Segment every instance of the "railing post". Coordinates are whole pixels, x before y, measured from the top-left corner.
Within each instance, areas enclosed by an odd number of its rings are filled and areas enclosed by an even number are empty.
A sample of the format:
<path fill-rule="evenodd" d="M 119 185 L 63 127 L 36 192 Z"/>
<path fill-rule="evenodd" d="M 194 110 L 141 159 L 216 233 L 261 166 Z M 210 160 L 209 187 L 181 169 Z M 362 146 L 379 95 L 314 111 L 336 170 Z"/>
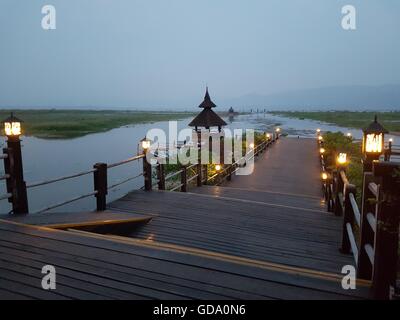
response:
<path fill-rule="evenodd" d="M 330 177 L 328 177 L 327 182 L 327 208 L 328 212 L 332 212 L 333 210 L 333 198 L 332 191 L 333 185 L 332 178 Z"/>
<path fill-rule="evenodd" d="M 8 157 L 8 168 L 10 176 L 8 187 L 11 187 L 12 198 L 11 199 L 13 211 L 14 214 L 27 214 L 29 211 L 28 207 L 27 190 L 23 175 L 23 168 L 21 146 L 21 140 L 17 137 L 7 137 Z"/>
<path fill-rule="evenodd" d="M 96 210 L 98 211 L 102 211 L 106 210 L 106 197 L 108 193 L 107 172 L 107 164 L 103 163 L 97 163 L 92 167 L 95 169 L 94 174 L 94 188 L 97 192 L 95 196 L 96 198 Z"/>
<path fill-rule="evenodd" d="M 232 165 L 231 163 L 227 169 L 228 174 L 227 177 L 227 181 L 231 181 L 232 179 L 233 163 Z"/>
<path fill-rule="evenodd" d="M 375 235 L 367 219 L 367 214 L 371 213 L 375 215 L 376 198 L 369 189 L 369 183 L 376 181 L 373 176 L 372 172 L 365 172 L 363 180 L 362 201 L 361 214 L 360 237 L 360 247 L 359 251 L 357 273 L 357 277 L 361 279 L 371 280 L 372 276 L 372 266 L 364 246 L 367 244 L 374 246 Z"/>
<path fill-rule="evenodd" d="M 354 220 L 355 220 L 353 211 L 350 199 L 350 194 L 356 195 L 356 188 L 354 185 L 348 184 L 345 189 L 344 212 L 343 224 L 342 231 L 342 239 L 341 252 L 345 254 L 349 254 L 351 251 L 351 246 L 349 236 L 348 234 L 346 225 L 349 223 L 351 226 L 353 231 L 354 229 Z"/>
<path fill-rule="evenodd" d="M 392 141 L 389 141 L 388 144 L 388 149 L 385 150 L 384 155 L 384 160 L 386 161 L 390 161 L 391 154 L 392 150 Z"/>
<path fill-rule="evenodd" d="M 151 191 L 152 189 L 152 168 L 151 164 L 147 161 L 147 151 L 145 151 L 143 159 L 143 167 L 144 185 L 144 190 L 147 191 Z"/>
<path fill-rule="evenodd" d="M 339 169 L 334 172 L 334 179 L 333 177 L 334 185 L 334 204 L 333 208 L 335 216 L 342 216 L 343 214 L 343 209 L 341 204 L 343 199 L 344 198 L 340 199 L 340 197 L 343 197 L 343 190 L 344 186 L 342 180 Z"/>
<path fill-rule="evenodd" d="M 208 166 L 207 164 L 203 166 L 204 180 L 203 178 L 204 183 L 202 184 L 207 185 L 208 183 Z"/>
<path fill-rule="evenodd" d="M 158 187 L 159 190 L 165 190 L 165 165 L 161 163 L 159 163 L 157 167 L 157 171 Z"/>
<path fill-rule="evenodd" d="M 229 169 L 228 170 L 229 174 L 228 177 L 228 181 L 231 181 L 232 179 L 232 175 L 235 170 L 235 154 L 234 145 L 234 141 L 232 141 L 232 145 L 231 160 L 231 164 Z"/>
<path fill-rule="evenodd" d="M 202 185 L 202 167 L 201 163 L 198 163 L 197 166 L 197 177 L 196 179 L 197 183 L 197 187 L 201 187 Z"/>
<path fill-rule="evenodd" d="M 379 190 L 383 194 L 378 204 L 377 215 L 377 222 L 375 239 L 373 277 L 373 283 L 372 287 L 375 299 L 389 299 L 390 295 L 390 289 L 395 287 L 397 275 L 397 269 L 399 241 L 399 227 L 400 205 L 400 178 L 397 173 L 400 172 L 400 165 L 388 162 L 381 162 L 379 163 L 373 163 L 373 172 L 375 177 L 381 177 L 382 181 Z"/>
<path fill-rule="evenodd" d="M 201 160 L 202 156 L 201 139 L 201 133 L 199 130 L 197 133 L 198 142 L 197 140 L 198 146 L 198 154 L 197 173 L 197 177 L 196 181 L 197 183 L 197 187 L 201 187 L 202 185 L 202 178 L 203 176 Z"/>
<path fill-rule="evenodd" d="M 186 166 L 182 166 L 181 171 L 182 169 L 181 176 L 181 184 L 182 184 L 181 188 L 181 192 L 187 192 L 187 168 Z"/>
<path fill-rule="evenodd" d="M 7 148 L 3 148 L 3 154 L 7 155 L 8 156 L 4 158 L 4 166 L 5 174 L 9 176 L 6 180 L 6 189 L 7 193 L 9 193 L 13 194 L 12 176 L 13 166 L 12 150 Z M 7 198 L 9 203 L 13 203 L 14 197 Z"/>
<path fill-rule="evenodd" d="M 224 141 L 224 137 L 223 132 L 220 138 L 220 164 L 223 165 L 225 161 L 225 156 L 224 152 L 225 154 Z"/>

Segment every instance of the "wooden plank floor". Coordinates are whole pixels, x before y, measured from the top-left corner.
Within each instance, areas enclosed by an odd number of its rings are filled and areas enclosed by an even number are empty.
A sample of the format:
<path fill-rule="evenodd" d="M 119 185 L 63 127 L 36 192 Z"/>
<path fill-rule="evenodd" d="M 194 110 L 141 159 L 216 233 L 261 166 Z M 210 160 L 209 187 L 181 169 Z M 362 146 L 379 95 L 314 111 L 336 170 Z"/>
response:
<path fill-rule="evenodd" d="M 24 225 L 0 219 L 0 299 L 354 299 L 364 297 L 366 293 L 364 286 L 352 293 L 340 289 L 340 280 L 328 274 L 307 272 L 306 270 L 284 268 L 271 264 L 219 254 L 211 255 L 207 252 L 174 247 L 144 244 L 138 240 L 87 233 L 56 230 L 43 227 Z M 57 273 L 57 286 L 55 291 L 41 290 L 41 268 L 46 264 L 54 265 Z"/>
<path fill-rule="evenodd" d="M 233 180 L 218 187 L 208 186 L 193 189 L 188 193 L 151 192 L 135 191 L 109 205 L 110 209 L 123 212 L 132 209 L 141 214 L 152 215 L 153 219 L 147 224 L 131 233 L 131 237 L 156 245 L 163 245 L 167 244 L 202 250 L 298 268 L 324 272 L 339 275 L 344 265 L 354 265 L 353 257 L 339 253 L 342 219 L 334 216 L 326 211 L 322 197 L 319 165 L 318 160 L 318 151 L 315 141 L 310 139 L 283 138 L 259 157 L 256 161 L 254 174 L 247 176 L 236 176 Z"/>

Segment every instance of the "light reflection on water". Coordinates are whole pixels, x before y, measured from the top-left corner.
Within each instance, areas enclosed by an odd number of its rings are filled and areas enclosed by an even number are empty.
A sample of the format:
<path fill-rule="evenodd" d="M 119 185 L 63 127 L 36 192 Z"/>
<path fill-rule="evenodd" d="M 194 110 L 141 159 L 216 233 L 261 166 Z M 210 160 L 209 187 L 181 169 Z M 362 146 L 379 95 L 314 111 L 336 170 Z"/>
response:
<path fill-rule="evenodd" d="M 142 124 L 118 128 L 102 133 L 93 134 L 74 139 L 58 140 L 48 140 L 31 137 L 22 137 L 25 182 L 30 183 L 50 179 L 90 169 L 97 162 L 113 163 L 130 157 L 138 153 L 138 141 L 144 137 L 147 131 L 153 128 L 160 128 L 168 132 L 168 122 L 158 122 L 151 124 Z M 277 124 L 289 135 L 314 136 L 317 126 L 323 131 L 336 131 L 351 132 L 355 138 L 361 138 L 361 130 L 349 129 L 308 120 L 291 119 L 267 114 L 239 115 L 232 120 L 225 119 L 230 129 L 251 128 L 263 130 L 271 132 Z M 93 174 L 27 190 L 30 210 L 33 212 L 53 204 L 93 191 Z M 137 161 L 109 170 L 108 183 L 112 185 L 120 180 L 139 174 L 142 168 L 142 161 Z M 143 186 L 143 179 L 140 177 L 109 191 L 108 202 L 119 198 L 131 190 L 138 189 Z M 53 210 L 60 211 L 94 210 L 95 205 L 94 197 L 90 197 Z M 10 212 L 10 205 L 4 199 L 0 204 L 0 213 Z M 178 121 L 178 130 L 186 128 L 191 119 Z M 4 182 L 0 181 L 0 194 L 6 193 Z M 4 137 L 2 137 L 0 142 L 4 148 Z"/>

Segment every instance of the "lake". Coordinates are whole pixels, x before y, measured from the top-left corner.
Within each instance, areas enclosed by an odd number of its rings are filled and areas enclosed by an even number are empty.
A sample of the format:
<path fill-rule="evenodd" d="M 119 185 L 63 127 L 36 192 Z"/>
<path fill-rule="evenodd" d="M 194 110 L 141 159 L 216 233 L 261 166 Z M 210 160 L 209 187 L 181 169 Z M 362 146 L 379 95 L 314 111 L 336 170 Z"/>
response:
<path fill-rule="evenodd" d="M 157 122 L 150 124 L 141 124 L 114 129 L 107 132 L 88 135 L 80 138 L 60 140 L 50 140 L 31 137 L 21 137 L 25 180 L 28 184 L 71 174 L 91 169 L 96 162 L 113 163 L 130 157 L 137 154 L 140 140 L 144 137 L 147 131 L 153 128 L 168 130 L 168 122 Z M 301 120 L 260 113 L 236 116 L 232 121 L 225 119 L 230 129 L 251 128 L 271 132 L 277 123 L 282 128 L 282 132 L 294 136 L 315 137 L 315 131 L 318 127 L 323 131 L 336 131 L 351 132 L 353 136 L 359 140 L 362 136 L 361 130 L 345 128 L 309 120 Z M 28 189 L 28 198 L 30 211 L 34 212 L 55 203 L 61 202 L 80 195 L 93 192 L 93 174 L 34 188 Z M 109 170 L 108 184 L 111 185 L 132 176 L 139 174 L 142 169 L 142 161 L 137 161 Z M 108 202 L 119 198 L 131 190 L 142 188 L 144 178 L 140 177 L 109 191 Z M 66 211 L 93 210 L 95 206 L 95 197 L 89 197 L 53 210 L 54 211 Z M 12 207 L 3 199 L 0 203 L 0 213 L 6 213 L 10 211 Z M 186 128 L 191 119 L 178 120 L 178 130 Z M 5 194 L 5 185 L 3 180 L 0 184 L 0 193 Z M 1 146 L 5 147 L 5 139 L 3 136 L 0 140 Z"/>

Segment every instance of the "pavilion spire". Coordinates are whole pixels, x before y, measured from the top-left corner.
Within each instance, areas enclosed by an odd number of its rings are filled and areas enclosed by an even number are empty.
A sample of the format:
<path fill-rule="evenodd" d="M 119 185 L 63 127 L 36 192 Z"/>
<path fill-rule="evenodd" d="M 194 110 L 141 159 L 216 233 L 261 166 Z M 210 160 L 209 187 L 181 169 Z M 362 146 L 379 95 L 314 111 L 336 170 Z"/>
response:
<path fill-rule="evenodd" d="M 189 126 L 195 127 L 195 130 L 202 127 L 208 129 L 212 127 L 217 127 L 220 131 L 222 127 L 226 125 L 226 122 L 215 113 L 212 109 L 216 107 L 216 104 L 211 100 L 207 85 L 205 95 L 203 102 L 198 106 L 203 109 L 189 124 Z"/>
<path fill-rule="evenodd" d="M 205 95 L 204 100 L 199 106 L 199 108 L 205 108 L 203 109 L 210 108 L 210 109 L 216 107 L 215 103 L 211 100 L 208 89 L 208 86 L 206 86 L 206 91 Z"/>

